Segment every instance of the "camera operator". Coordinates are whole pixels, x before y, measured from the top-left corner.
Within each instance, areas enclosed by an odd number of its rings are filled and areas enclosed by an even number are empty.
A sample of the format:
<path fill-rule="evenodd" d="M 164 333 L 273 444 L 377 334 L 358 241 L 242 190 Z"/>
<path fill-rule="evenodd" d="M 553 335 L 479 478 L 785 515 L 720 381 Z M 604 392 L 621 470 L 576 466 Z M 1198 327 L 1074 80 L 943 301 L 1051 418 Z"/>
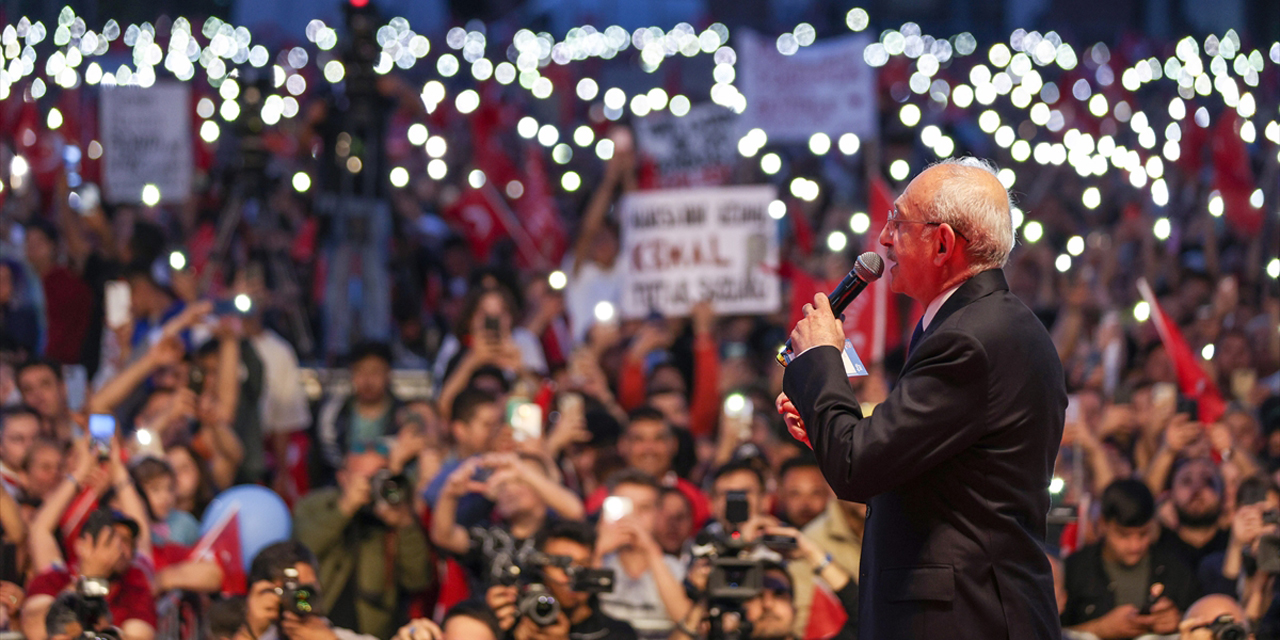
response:
<path fill-rule="evenodd" d="M 1238 603 L 1230 597 L 1219 594 L 1209 594 L 1192 603 L 1179 625 L 1178 640 L 1253 640 L 1255 635 L 1250 628 L 1244 611 Z"/>
<path fill-rule="evenodd" d="M 483 593 L 498 574 L 513 562 L 518 562 L 530 550 L 534 536 L 552 515 L 569 520 L 580 520 L 584 514 L 581 499 L 555 481 L 550 465 L 533 454 L 491 453 L 468 459 L 450 474 L 440 495 L 431 523 L 431 541 L 439 549 L 453 555 L 468 572 L 473 593 Z M 466 528 L 457 521 L 458 505 L 465 496 L 479 493 L 493 500 L 496 519 L 487 526 Z M 495 561 L 495 553 L 506 555 L 505 561 Z"/>
<path fill-rule="evenodd" d="M 433 577 L 427 538 L 412 510 L 412 483 L 395 469 L 388 469 L 388 458 L 375 450 L 347 453 L 337 476 L 338 486 L 315 490 L 299 501 L 294 514 L 294 531 L 298 540 L 314 550 L 319 561 L 319 574 L 326 589 L 319 603 L 335 624 L 379 637 L 389 637 L 396 629 L 393 619 L 405 594 L 427 588 Z"/>
<path fill-rule="evenodd" d="M 315 608 L 323 594 L 318 578 L 316 557 L 305 545 L 297 541 L 285 541 L 266 546 L 252 561 L 249 572 L 244 624 L 236 635 L 236 640 L 276 640 L 284 637 L 290 640 L 373 640 L 372 636 L 362 635 L 348 629 L 336 627 Z"/>
<path fill-rule="evenodd" d="M 760 591 L 742 600 L 737 617 L 751 625 L 748 629 L 737 628 L 737 633 L 746 632 L 746 636 L 732 636 L 735 631 L 732 622 L 722 628 L 726 637 L 744 637 L 762 640 L 790 640 L 800 637 L 796 629 L 797 609 L 794 574 L 797 570 L 812 571 L 814 576 L 822 578 L 833 590 L 847 614 L 845 622 L 833 639 L 850 640 L 856 638 L 858 615 L 858 585 L 852 576 L 832 561 L 832 557 L 797 529 L 780 525 L 766 524 L 761 529 L 760 545 L 769 544 L 776 546 L 788 560 L 787 566 L 764 558 L 758 561 L 761 572 Z M 699 558 L 689 572 L 689 585 L 699 601 L 670 637 L 678 639 L 707 637 L 709 629 L 708 619 L 712 596 L 708 591 L 708 578 L 712 571 L 712 561 Z"/>
<path fill-rule="evenodd" d="M 548 523 L 535 538 L 535 548 L 540 554 L 540 578 L 547 591 L 561 609 L 551 625 L 541 625 L 532 616 L 523 614 L 521 605 L 528 602 L 532 592 L 521 593 L 518 587 L 494 586 L 487 592 L 486 602 L 498 616 L 500 624 L 514 640 L 587 640 L 607 637 L 611 640 L 635 640 L 636 634 L 630 625 L 600 612 L 595 587 L 602 581 L 612 585 L 612 576 L 602 576 L 590 568 L 595 549 L 596 535 L 591 526 L 581 522 L 560 521 Z"/>

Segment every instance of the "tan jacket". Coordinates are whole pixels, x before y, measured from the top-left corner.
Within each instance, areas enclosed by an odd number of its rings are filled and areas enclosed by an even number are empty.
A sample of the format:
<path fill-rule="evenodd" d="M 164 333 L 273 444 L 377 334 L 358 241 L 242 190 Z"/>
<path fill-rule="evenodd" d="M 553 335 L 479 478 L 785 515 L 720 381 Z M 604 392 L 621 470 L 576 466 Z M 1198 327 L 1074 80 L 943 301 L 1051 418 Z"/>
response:
<path fill-rule="evenodd" d="M 824 513 L 803 528 L 803 534 L 832 556 L 834 564 L 844 570 L 857 582 L 860 565 L 862 538 L 851 529 L 840 505 L 837 500 L 831 499 Z M 798 560 L 788 564 L 793 582 L 796 623 L 793 631 L 802 639 L 809 620 L 815 580 L 814 568 L 807 560 Z"/>

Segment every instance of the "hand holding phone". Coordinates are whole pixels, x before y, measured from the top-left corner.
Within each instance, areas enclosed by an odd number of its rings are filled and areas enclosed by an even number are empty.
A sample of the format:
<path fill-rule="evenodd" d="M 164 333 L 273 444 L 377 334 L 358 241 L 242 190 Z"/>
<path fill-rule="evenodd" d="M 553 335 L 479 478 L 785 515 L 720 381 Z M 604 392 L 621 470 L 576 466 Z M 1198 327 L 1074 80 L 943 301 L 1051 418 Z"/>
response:
<path fill-rule="evenodd" d="M 89 419 L 89 431 L 93 450 L 100 462 L 110 460 L 111 443 L 116 433 L 116 421 L 114 415 L 104 414 L 90 414 Z"/>

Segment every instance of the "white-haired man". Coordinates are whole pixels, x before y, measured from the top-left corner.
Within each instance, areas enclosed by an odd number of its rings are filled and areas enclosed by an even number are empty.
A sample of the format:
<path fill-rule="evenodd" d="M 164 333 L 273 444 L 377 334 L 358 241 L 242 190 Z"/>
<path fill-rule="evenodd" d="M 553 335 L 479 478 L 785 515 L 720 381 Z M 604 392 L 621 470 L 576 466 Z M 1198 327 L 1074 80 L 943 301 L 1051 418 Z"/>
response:
<path fill-rule="evenodd" d="M 1045 539 L 1049 484 L 1063 427 L 1066 399 L 1063 370 L 1049 335 L 1033 314 L 1009 290 L 1002 270 L 1013 244 L 1009 197 L 988 162 L 964 158 L 934 165 L 915 178 L 897 201 L 879 238 L 892 264 L 890 289 L 911 297 L 925 307 L 897 385 L 873 415 L 864 417 L 844 374 L 840 350 L 845 338 L 824 294 L 817 295 L 790 336 L 797 355 L 787 369 L 778 403 L 794 436 L 812 445 L 824 475 L 840 499 L 868 503 L 860 573 L 859 638 L 1060 638 L 1051 567 L 1038 542 Z"/>

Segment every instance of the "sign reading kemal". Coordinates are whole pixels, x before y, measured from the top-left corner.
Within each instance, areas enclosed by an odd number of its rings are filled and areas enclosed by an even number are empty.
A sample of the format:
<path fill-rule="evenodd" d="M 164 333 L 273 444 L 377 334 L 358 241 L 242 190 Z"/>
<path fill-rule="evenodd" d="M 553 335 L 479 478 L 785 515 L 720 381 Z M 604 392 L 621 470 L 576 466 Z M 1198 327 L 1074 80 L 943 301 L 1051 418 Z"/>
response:
<path fill-rule="evenodd" d="M 634 121 L 638 148 L 645 160 L 652 163 L 655 174 L 652 186 L 661 188 L 707 186 L 716 186 L 725 183 L 740 159 L 736 145 L 740 136 L 736 131 L 738 116 L 725 107 L 710 102 L 693 106 L 686 115 L 678 117 L 668 112 L 657 112 Z"/>
<path fill-rule="evenodd" d="M 692 306 L 704 299 L 711 300 L 718 314 L 755 314 L 776 312 L 780 306 L 779 253 L 776 221 L 767 216 L 768 205 L 777 196 L 774 187 L 765 185 L 634 192 L 624 197 L 619 206 L 622 235 L 622 252 L 619 257 L 623 275 L 622 318 L 640 318 L 656 312 L 666 316 L 688 315 Z"/>
<path fill-rule="evenodd" d="M 100 127 L 103 150 L 103 184 L 107 200 L 114 203 L 141 203 L 143 187 L 150 183 L 157 187 L 162 201 L 182 200 L 189 196 L 194 162 L 191 130 L 190 85 L 182 82 L 158 82 L 147 89 L 134 86 L 104 87 L 100 93 Z"/>
<path fill-rule="evenodd" d="M 875 70 L 864 61 L 863 49 L 872 42 L 870 35 L 860 34 L 826 40 L 801 48 L 789 57 L 777 51 L 776 41 L 748 31 L 736 34 L 738 56 L 736 85 L 746 99 L 746 109 L 738 120 L 739 135 L 753 128 L 761 128 L 768 136 L 770 142 L 803 142 L 819 131 L 828 134 L 834 143 L 844 133 L 853 133 L 864 139 L 873 139 L 878 136 Z"/>

